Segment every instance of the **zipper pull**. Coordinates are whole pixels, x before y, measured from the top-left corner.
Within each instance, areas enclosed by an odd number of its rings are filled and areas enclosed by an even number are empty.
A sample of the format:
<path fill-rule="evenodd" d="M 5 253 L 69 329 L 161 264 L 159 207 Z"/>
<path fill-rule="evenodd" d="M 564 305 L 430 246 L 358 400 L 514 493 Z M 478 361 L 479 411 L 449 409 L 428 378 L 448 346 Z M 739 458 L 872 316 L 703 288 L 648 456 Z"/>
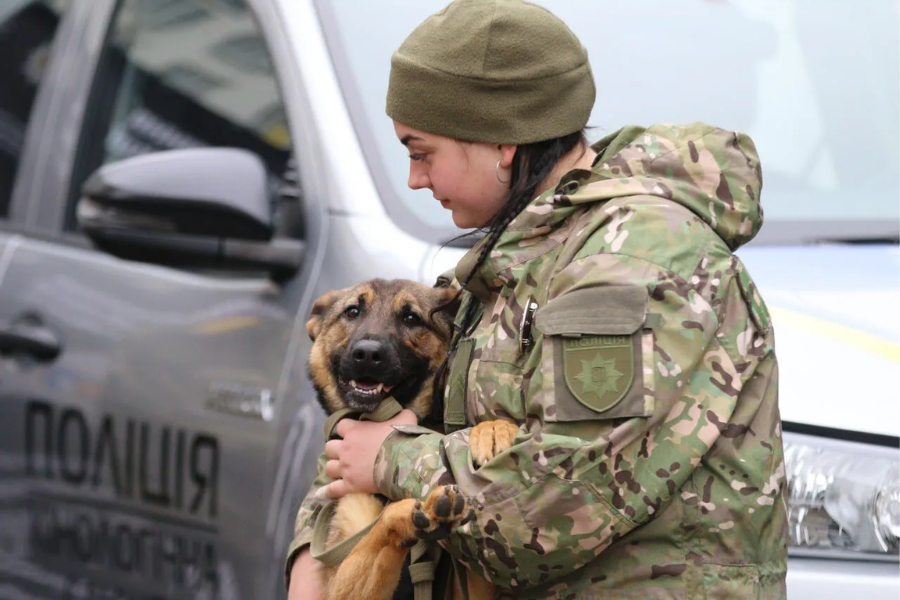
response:
<path fill-rule="evenodd" d="M 535 315 L 538 305 L 533 296 L 529 296 L 525 303 L 525 307 L 521 323 L 519 329 L 519 341 L 520 351 L 524 353 L 528 351 L 533 347 L 534 343 L 532 335 L 532 329 Z"/>

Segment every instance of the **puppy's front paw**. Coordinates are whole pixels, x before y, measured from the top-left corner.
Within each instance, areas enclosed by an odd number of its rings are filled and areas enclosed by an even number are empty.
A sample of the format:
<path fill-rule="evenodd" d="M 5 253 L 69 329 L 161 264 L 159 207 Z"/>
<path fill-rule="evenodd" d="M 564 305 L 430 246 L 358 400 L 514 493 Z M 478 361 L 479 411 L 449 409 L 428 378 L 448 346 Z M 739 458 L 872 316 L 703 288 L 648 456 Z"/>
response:
<path fill-rule="evenodd" d="M 458 487 L 453 485 L 435 488 L 424 502 L 417 501 L 412 516 L 416 537 L 427 540 L 437 540 L 449 537 L 451 530 L 455 527 L 463 525 L 475 517 L 474 509 L 469 499 L 459 491 Z"/>
<path fill-rule="evenodd" d="M 517 425 L 501 420 L 482 422 L 471 429 L 469 440 L 469 446 L 476 466 L 480 466 L 512 446 L 518 429 Z"/>

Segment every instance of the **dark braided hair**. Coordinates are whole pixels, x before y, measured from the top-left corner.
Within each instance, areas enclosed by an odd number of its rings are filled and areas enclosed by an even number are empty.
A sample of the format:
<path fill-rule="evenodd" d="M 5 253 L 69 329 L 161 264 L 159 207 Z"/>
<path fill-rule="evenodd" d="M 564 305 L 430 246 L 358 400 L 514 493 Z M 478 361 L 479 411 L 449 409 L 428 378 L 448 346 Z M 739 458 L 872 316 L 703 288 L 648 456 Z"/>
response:
<path fill-rule="evenodd" d="M 561 159 L 581 144 L 587 144 L 583 129 L 562 137 L 518 146 L 512 162 L 508 196 L 501 208 L 481 230 L 485 232 L 485 240 L 473 267 L 455 296 L 449 301 L 433 310 L 436 312 L 457 301 L 489 255 L 499 238 L 512 221 L 535 198 L 537 189 L 548 177 Z M 477 310 L 477 302 L 469 301 L 459 327 L 455 332 L 447 354 L 436 372 L 433 382 L 432 418 L 437 421 L 443 421 L 443 397 L 449 359 L 457 349 L 460 341 L 465 335 Z"/>

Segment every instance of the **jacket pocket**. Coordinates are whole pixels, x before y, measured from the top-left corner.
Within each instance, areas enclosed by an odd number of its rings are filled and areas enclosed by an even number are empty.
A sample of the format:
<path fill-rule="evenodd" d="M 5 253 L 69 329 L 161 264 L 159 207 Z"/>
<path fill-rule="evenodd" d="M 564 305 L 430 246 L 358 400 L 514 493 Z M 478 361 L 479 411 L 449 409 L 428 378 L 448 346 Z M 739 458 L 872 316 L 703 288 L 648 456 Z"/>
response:
<path fill-rule="evenodd" d="M 507 300 L 501 300 L 504 307 L 482 321 L 472 334 L 476 341 L 468 371 L 469 375 L 466 387 L 466 410 L 470 425 L 499 418 L 521 421 L 526 417 L 523 408 L 523 369 L 527 354 L 522 351 L 517 329 L 519 319 Z"/>
<path fill-rule="evenodd" d="M 576 291 L 551 301 L 536 312 L 535 326 L 542 335 L 542 360 L 543 390 L 539 397 L 546 422 L 557 422 L 638 417 L 647 417 L 653 413 L 655 388 L 653 369 L 654 341 L 652 328 L 654 316 L 648 317 L 649 295 L 644 286 L 604 286 Z"/>

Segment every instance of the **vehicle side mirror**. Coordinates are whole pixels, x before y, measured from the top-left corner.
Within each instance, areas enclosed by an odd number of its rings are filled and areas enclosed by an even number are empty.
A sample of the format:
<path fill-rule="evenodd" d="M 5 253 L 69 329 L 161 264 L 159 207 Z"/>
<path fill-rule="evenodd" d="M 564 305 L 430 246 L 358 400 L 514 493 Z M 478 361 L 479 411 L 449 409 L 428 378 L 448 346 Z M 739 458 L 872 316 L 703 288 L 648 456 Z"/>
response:
<path fill-rule="evenodd" d="M 272 239 L 274 231 L 265 165 L 255 154 L 237 148 L 193 148 L 152 153 L 105 165 L 93 173 L 84 184 L 76 213 L 79 226 L 98 248 L 119 258 L 176 267 L 235 271 L 262 270 L 279 279 L 288 277 L 299 269 L 304 247 L 301 241 L 289 239 Z"/>

